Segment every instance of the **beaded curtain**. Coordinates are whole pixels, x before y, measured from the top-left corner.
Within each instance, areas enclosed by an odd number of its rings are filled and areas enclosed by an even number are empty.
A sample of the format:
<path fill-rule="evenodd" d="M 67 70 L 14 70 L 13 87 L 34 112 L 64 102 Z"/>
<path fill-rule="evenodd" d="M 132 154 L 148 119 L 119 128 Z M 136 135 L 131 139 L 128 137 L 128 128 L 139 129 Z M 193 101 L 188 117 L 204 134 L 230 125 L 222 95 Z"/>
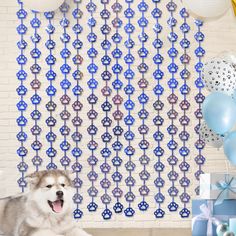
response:
<path fill-rule="evenodd" d="M 17 137 L 19 144 L 17 151 L 19 158 L 18 170 L 20 174 L 18 184 L 23 192 L 27 186 L 26 176 L 29 172 L 56 168 L 74 171 L 74 183 L 76 190 L 73 199 L 75 204 L 74 215 L 76 219 L 90 219 L 95 216 L 107 220 L 139 217 L 143 221 L 154 219 L 187 218 L 191 217 L 191 200 L 199 191 L 198 182 L 205 159 L 202 154 L 204 144 L 199 135 L 198 130 L 202 117 L 201 108 L 204 98 L 202 91 L 203 85 L 201 79 L 202 58 L 205 52 L 202 46 L 204 39 L 201 21 L 192 19 L 179 0 L 107 0 L 67 1 L 55 12 L 38 13 L 25 9 L 23 3 L 19 0 L 18 21 L 17 31 L 19 36 L 17 44 L 19 52 L 17 59 L 19 69 L 16 74 L 18 83 L 16 89 L 18 96 L 17 108 L 19 112 Z"/>

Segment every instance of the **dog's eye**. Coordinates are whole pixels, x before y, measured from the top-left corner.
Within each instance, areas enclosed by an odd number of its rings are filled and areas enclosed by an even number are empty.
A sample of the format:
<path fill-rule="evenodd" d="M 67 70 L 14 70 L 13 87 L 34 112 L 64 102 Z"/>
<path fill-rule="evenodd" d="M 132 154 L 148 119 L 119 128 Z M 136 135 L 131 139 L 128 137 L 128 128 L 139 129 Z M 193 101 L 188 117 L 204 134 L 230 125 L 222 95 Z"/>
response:
<path fill-rule="evenodd" d="M 52 185 L 47 185 L 46 187 L 50 189 L 51 187 L 52 189 Z"/>
<path fill-rule="evenodd" d="M 65 187 L 65 184 L 61 184 L 62 187 Z"/>

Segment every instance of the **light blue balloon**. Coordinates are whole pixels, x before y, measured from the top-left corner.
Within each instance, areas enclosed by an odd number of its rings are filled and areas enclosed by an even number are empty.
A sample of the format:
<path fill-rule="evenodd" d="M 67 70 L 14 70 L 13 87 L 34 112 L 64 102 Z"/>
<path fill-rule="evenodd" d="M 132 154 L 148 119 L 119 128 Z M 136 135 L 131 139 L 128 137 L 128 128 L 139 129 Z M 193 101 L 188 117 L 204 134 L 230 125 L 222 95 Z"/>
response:
<path fill-rule="evenodd" d="M 203 107 L 202 106 L 203 117 L 205 120 L 209 128 L 213 130 L 215 133 L 220 134 L 224 134 L 228 132 L 233 128 L 236 123 L 236 105 L 234 101 L 231 97 L 224 94 L 222 93 L 216 92 L 211 94 L 204 100 Z"/>
<path fill-rule="evenodd" d="M 232 96 L 235 103 L 236 103 L 236 90 L 234 90 L 234 92 Z"/>
<path fill-rule="evenodd" d="M 232 164 L 235 165 L 236 165 L 236 131 L 235 131 L 231 133 L 225 138 L 224 143 L 224 152 L 227 157 Z"/>

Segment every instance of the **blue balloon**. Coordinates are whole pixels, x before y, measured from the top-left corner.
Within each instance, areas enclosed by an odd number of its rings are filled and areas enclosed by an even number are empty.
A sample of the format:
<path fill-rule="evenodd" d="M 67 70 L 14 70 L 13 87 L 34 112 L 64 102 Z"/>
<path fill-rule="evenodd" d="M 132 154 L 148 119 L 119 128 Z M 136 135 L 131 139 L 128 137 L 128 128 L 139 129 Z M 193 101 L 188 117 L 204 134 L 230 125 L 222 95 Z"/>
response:
<path fill-rule="evenodd" d="M 209 128 L 213 130 L 215 133 L 220 134 L 224 134 L 230 131 L 234 126 L 236 122 L 236 105 L 234 101 L 231 97 L 224 94 L 222 93 L 216 92 L 211 94 L 205 99 L 202 110 L 203 114 L 203 117 L 205 120 Z"/>
<path fill-rule="evenodd" d="M 234 90 L 234 92 L 232 96 L 235 103 L 236 101 L 236 90 Z"/>
<path fill-rule="evenodd" d="M 232 164 L 235 165 L 236 165 L 236 133 L 235 131 L 231 133 L 225 138 L 224 143 L 224 152 L 227 157 Z"/>

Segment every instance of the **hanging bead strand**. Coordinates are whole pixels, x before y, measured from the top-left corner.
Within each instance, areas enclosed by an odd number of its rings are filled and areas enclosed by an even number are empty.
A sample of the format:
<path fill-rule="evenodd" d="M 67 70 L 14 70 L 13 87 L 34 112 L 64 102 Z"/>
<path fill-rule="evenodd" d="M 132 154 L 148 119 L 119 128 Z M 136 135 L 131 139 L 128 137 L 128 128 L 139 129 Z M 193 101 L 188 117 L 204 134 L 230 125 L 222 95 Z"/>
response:
<path fill-rule="evenodd" d="M 113 129 L 114 136 L 116 139 L 112 146 L 115 154 L 112 162 L 115 168 L 115 173 L 111 176 L 115 184 L 115 188 L 113 190 L 113 195 L 116 200 L 116 202 L 113 208 L 116 213 L 121 213 L 123 210 L 123 206 L 120 201 L 123 195 L 123 192 L 120 186 L 123 177 L 119 169 L 123 161 L 121 157 L 121 153 L 123 146 L 121 142 L 121 137 L 123 134 L 123 130 L 120 124 L 123 118 L 123 114 L 120 109 L 123 103 L 123 99 L 120 94 L 121 89 L 123 88 L 123 84 L 120 78 L 121 74 L 124 68 L 119 64 L 123 54 L 119 47 L 122 42 L 122 37 L 120 34 L 120 30 L 122 26 L 123 22 L 119 17 L 122 10 L 121 4 L 117 1 L 112 5 L 112 9 L 116 16 L 112 23 L 114 30 L 115 28 L 115 33 L 112 37 L 113 42 L 116 46 L 112 53 L 115 63 L 112 68 L 114 76 L 115 74 L 115 79 L 112 85 L 116 93 L 112 100 L 116 109 L 113 115 L 115 122 L 116 120 L 116 125 Z"/>
<path fill-rule="evenodd" d="M 98 97 L 96 96 L 95 91 L 98 86 L 98 82 L 95 78 L 99 67 L 95 63 L 96 57 L 97 59 L 98 52 L 94 46 L 97 40 L 97 36 L 94 31 L 94 29 L 96 26 L 97 22 L 94 16 L 97 7 L 93 0 L 90 0 L 86 7 L 90 17 L 88 21 L 88 25 L 90 29 L 90 31 L 87 37 L 90 44 L 90 47 L 87 53 L 90 59 L 90 63 L 87 68 L 90 75 L 90 79 L 88 81 L 88 86 L 91 91 L 91 93 L 87 99 L 87 100 L 91 107 L 88 113 L 88 118 L 90 121 L 90 125 L 87 130 L 90 137 L 90 141 L 87 147 L 91 150 L 91 154 L 87 161 L 90 166 L 91 166 L 91 170 L 88 174 L 88 178 L 91 183 L 89 190 L 88 188 L 88 193 L 91 198 L 91 202 L 89 203 L 87 207 L 90 212 L 94 212 L 97 210 L 98 206 L 95 200 L 98 194 L 98 190 L 95 186 L 95 182 L 96 182 L 98 178 L 98 174 L 95 170 L 95 166 L 97 165 L 98 159 L 96 156 L 96 152 L 98 148 L 98 144 L 95 140 L 96 134 L 97 136 L 98 129 L 95 124 L 95 120 L 97 119 L 98 113 L 95 109 L 95 107 L 98 101 Z"/>
<path fill-rule="evenodd" d="M 67 20 L 67 15 L 69 11 L 69 6 L 65 1 L 61 7 L 60 8 L 61 13 L 62 11 L 63 16 L 62 20 L 60 22 L 63 32 L 60 38 L 62 43 L 63 43 L 64 48 L 62 49 L 60 53 L 64 63 L 60 68 L 62 75 L 63 79 L 60 84 L 61 87 L 63 91 L 63 95 L 60 99 L 61 105 L 62 103 L 63 110 L 60 114 L 60 117 L 63 122 L 63 126 L 60 128 L 60 132 L 63 138 L 63 140 L 60 144 L 61 151 L 63 152 L 63 156 L 60 160 L 61 164 L 66 170 L 70 163 L 70 160 L 68 156 L 68 151 L 70 150 L 71 146 L 71 145 L 68 141 L 68 136 L 70 135 L 70 131 L 71 131 L 68 125 L 68 122 L 71 116 L 71 115 L 68 110 L 68 107 L 71 101 L 71 99 L 69 95 L 68 96 L 68 92 L 71 86 L 71 83 L 68 78 L 69 74 L 70 74 L 71 68 L 68 63 L 68 59 L 70 55 L 70 51 L 68 49 L 68 45 L 70 42 L 71 38 L 67 31 L 68 28 L 70 23 L 68 19 Z"/>
<path fill-rule="evenodd" d="M 181 24 L 180 29 L 183 35 L 183 39 L 179 42 L 183 51 L 183 53 L 180 58 L 181 64 L 183 65 L 183 69 L 180 73 L 182 80 L 183 84 L 180 88 L 180 92 L 184 98 L 180 103 L 180 108 L 183 112 L 182 116 L 179 120 L 183 130 L 179 133 L 179 137 L 182 142 L 182 146 L 180 147 L 179 152 L 182 157 L 182 161 L 179 166 L 181 172 L 183 172 L 183 176 L 179 182 L 183 189 L 183 193 L 181 193 L 180 198 L 181 201 L 184 205 L 183 210 L 182 208 L 179 215 L 183 218 L 188 218 L 191 212 L 187 209 L 187 205 L 190 201 L 190 195 L 186 192 L 190 184 L 190 180 L 187 176 L 187 172 L 189 171 L 190 166 L 188 162 L 187 163 L 187 158 L 190 154 L 190 150 L 187 145 L 188 140 L 190 135 L 187 130 L 190 120 L 187 115 L 189 111 L 190 107 L 190 103 L 188 100 L 188 96 L 190 92 L 190 88 L 187 83 L 189 78 L 189 74 L 188 67 L 191 59 L 188 53 L 189 46 L 186 47 L 186 42 L 188 41 L 187 36 L 190 30 L 190 26 L 188 25 L 187 20 L 189 16 L 185 8 L 180 10 L 180 15 L 183 20 L 182 26 Z"/>
<path fill-rule="evenodd" d="M 141 180 L 143 184 L 139 189 L 139 192 L 142 198 L 142 200 L 138 205 L 140 211 L 145 211 L 149 208 L 149 204 L 147 203 L 146 198 L 151 190 L 147 187 L 147 182 L 150 178 L 150 174 L 147 170 L 147 166 L 150 159 L 147 155 L 147 152 L 149 148 L 149 142 L 145 139 L 149 131 L 149 127 L 147 126 L 145 121 L 148 119 L 149 113 L 146 109 L 146 106 L 150 98 L 146 95 L 145 91 L 148 87 L 148 82 L 145 78 L 149 68 L 145 61 L 147 59 L 149 52 L 145 47 L 148 41 L 148 36 L 145 31 L 148 26 L 148 21 L 144 14 L 148 11 L 148 6 L 145 2 L 145 0 L 142 0 L 138 5 L 138 9 L 141 13 L 141 17 L 138 21 L 138 24 L 141 30 L 139 37 L 139 42 L 140 40 L 141 48 L 137 51 L 140 58 L 141 62 L 138 66 L 138 70 L 142 78 L 138 82 L 139 87 L 142 92 L 138 98 L 140 104 L 142 108 L 138 113 L 139 118 L 142 123 L 138 129 L 140 135 L 141 135 L 142 139 L 139 143 L 139 146 L 142 151 L 142 155 L 139 159 L 140 163 L 143 167 L 143 170 L 139 174 Z"/>
<path fill-rule="evenodd" d="M 56 120 L 53 114 L 55 111 L 57 106 L 53 99 L 55 96 L 57 91 L 53 84 L 56 78 L 56 74 L 53 69 L 54 66 L 56 62 L 56 58 L 53 55 L 53 49 L 54 51 L 56 45 L 54 41 L 52 40 L 52 36 L 55 32 L 55 28 L 52 23 L 55 13 L 53 12 L 48 12 L 44 14 L 47 20 L 48 20 L 48 24 L 46 28 L 46 31 L 48 35 L 48 39 L 45 45 L 49 52 L 49 56 L 47 56 L 45 61 L 49 67 L 49 69 L 47 73 L 46 72 L 46 77 L 49 82 L 49 86 L 47 87 L 46 92 L 49 97 L 49 100 L 46 105 L 46 108 L 49 113 L 49 117 L 50 118 L 46 119 L 46 123 L 49 128 L 49 132 L 47 133 L 46 138 L 49 144 L 49 148 L 47 149 L 46 153 L 50 160 L 49 164 L 47 165 L 47 169 L 55 169 L 57 168 L 54 162 L 54 158 L 56 157 L 57 153 L 57 152 L 54 146 L 57 137 L 56 135 L 53 131 L 56 124 Z"/>
<path fill-rule="evenodd" d="M 155 7 L 151 14 L 156 21 L 155 27 L 153 29 L 155 33 L 156 37 L 153 43 L 153 47 L 155 48 L 156 54 L 153 59 L 156 66 L 156 70 L 154 71 L 153 76 L 157 83 L 153 90 L 155 95 L 157 99 L 154 103 L 153 106 L 157 114 L 153 120 L 153 122 L 157 129 L 153 136 L 153 137 L 157 144 L 154 150 L 154 153 L 157 158 L 157 162 L 155 163 L 154 168 L 157 173 L 157 177 L 154 182 L 155 185 L 158 190 L 157 194 L 155 196 L 155 200 L 158 206 L 154 214 L 156 218 L 163 218 L 166 212 L 162 209 L 161 204 L 163 204 L 165 200 L 165 196 L 163 194 L 161 189 L 165 186 L 165 180 L 163 179 L 161 174 L 162 174 L 166 166 L 162 162 L 162 158 L 164 155 L 164 151 L 162 143 L 164 138 L 164 135 L 161 128 L 163 127 L 164 120 L 161 114 L 164 108 L 164 104 L 161 99 L 164 92 L 164 88 L 161 84 L 161 80 L 163 79 L 164 74 L 161 68 L 164 59 L 161 55 L 161 50 L 163 46 L 163 42 L 160 38 L 160 34 L 162 33 L 162 27 L 159 22 L 159 20 L 162 16 L 162 12 L 158 6 L 161 0 L 153 0 Z"/>
<path fill-rule="evenodd" d="M 37 172 L 39 169 L 39 167 L 42 163 L 42 159 L 39 155 L 40 151 L 42 147 L 42 143 L 39 140 L 40 132 L 37 131 L 41 130 L 41 129 L 39 125 L 39 121 L 41 118 L 42 113 L 38 110 L 38 106 L 40 105 L 42 99 L 41 98 L 38 92 L 41 86 L 41 82 L 39 81 L 38 76 L 41 72 L 41 68 L 38 64 L 38 59 L 40 58 L 41 54 L 40 50 L 38 49 L 38 45 L 41 40 L 41 36 L 38 34 L 38 30 L 40 27 L 41 23 L 39 19 L 38 18 L 38 13 L 33 11 L 34 17 L 31 21 L 31 26 L 34 30 L 34 34 L 31 38 L 34 48 L 30 53 L 32 58 L 34 62 L 30 69 L 32 74 L 34 78 L 31 83 L 30 85 L 31 85 L 32 90 L 34 90 L 34 94 L 31 98 L 31 102 L 34 108 L 33 112 L 31 113 L 31 117 L 34 123 L 34 128 L 33 126 L 31 130 L 33 137 L 34 135 L 34 140 L 31 146 L 35 153 L 35 155 L 32 160 L 33 165 L 35 166 Z M 35 127 L 37 127 L 37 130 L 35 130 Z"/>
<path fill-rule="evenodd" d="M 171 75 L 169 82 L 168 80 L 168 85 L 172 93 L 168 97 L 168 101 L 171 106 L 171 108 L 167 115 L 171 123 L 167 129 L 168 132 L 171 138 L 167 145 L 172 155 L 168 159 L 169 165 L 171 166 L 171 170 L 168 174 L 168 178 L 171 183 L 171 187 L 167 190 L 172 200 L 168 206 L 169 211 L 173 212 L 177 211 L 179 206 L 175 201 L 175 199 L 178 195 L 178 190 L 176 187 L 176 182 L 178 178 L 178 174 L 175 170 L 175 166 L 176 166 L 178 162 L 178 158 L 176 156 L 176 151 L 178 147 L 175 137 L 177 135 L 178 131 L 174 121 L 177 119 L 178 115 L 177 111 L 175 110 L 175 106 L 178 102 L 178 98 L 175 93 L 178 86 L 178 82 L 175 77 L 178 70 L 178 66 L 176 65 L 175 60 L 178 56 L 178 52 L 175 47 L 178 37 L 174 30 L 177 24 L 177 20 L 174 17 L 174 12 L 176 11 L 177 7 L 173 0 L 171 0 L 167 5 L 167 9 L 170 14 L 168 21 L 168 25 L 170 29 L 170 32 L 168 36 L 168 39 L 171 44 L 171 48 L 168 50 L 168 54 L 171 60 L 171 62 L 168 67 L 168 70 Z"/>
<path fill-rule="evenodd" d="M 79 9 L 81 0 L 74 0 L 75 9 L 72 14 L 77 23 L 72 28 L 75 35 L 75 39 L 73 45 L 76 50 L 76 55 L 72 59 L 72 60 L 76 69 L 73 74 L 73 77 L 76 83 L 72 90 L 75 97 L 75 102 L 71 105 L 75 113 L 75 117 L 71 120 L 74 127 L 75 131 L 72 135 L 72 138 L 76 146 L 72 150 L 72 154 L 75 159 L 75 163 L 72 165 L 72 169 L 75 174 L 74 185 L 76 188 L 76 192 L 73 198 L 75 205 L 76 203 L 76 208 L 74 212 L 74 218 L 79 219 L 83 216 L 83 212 L 79 209 L 79 205 L 82 204 L 83 198 L 80 192 L 83 182 L 79 176 L 81 172 L 83 167 L 79 161 L 82 155 L 82 151 L 80 147 L 79 148 L 82 137 L 82 135 L 79 130 L 83 123 L 83 121 L 80 116 L 80 113 L 83 107 L 82 103 L 80 101 L 80 97 L 82 96 L 83 90 L 81 86 L 79 81 L 83 79 L 83 74 L 80 69 L 83 62 L 83 58 L 81 55 L 80 51 L 83 47 L 83 43 L 79 39 L 83 31 L 83 27 L 81 26 L 80 21 L 84 13 Z"/>
<path fill-rule="evenodd" d="M 134 33 L 135 28 L 131 21 L 135 14 L 134 10 L 130 7 L 132 7 L 133 0 L 126 0 L 127 8 L 124 13 L 127 20 L 127 24 L 125 26 L 125 31 L 127 35 L 127 39 L 125 42 L 125 46 L 127 49 L 127 53 L 124 58 L 126 64 L 127 64 L 128 69 L 123 73 L 128 82 L 124 89 L 126 96 L 127 94 L 127 99 L 124 105 L 126 110 L 128 114 L 124 119 L 125 123 L 128 128 L 124 135 L 125 138 L 129 145 L 125 149 L 125 153 L 128 157 L 128 161 L 125 165 L 126 169 L 128 173 L 128 177 L 125 180 L 126 186 L 128 187 L 128 191 L 125 195 L 125 198 L 128 203 L 128 207 L 126 208 L 124 212 L 127 217 L 131 217 L 135 215 L 135 210 L 133 209 L 132 204 L 135 200 L 135 196 L 132 190 L 135 185 L 135 180 L 132 175 L 132 173 L 135 169 L 135 165 L 132 158 L 135 153 L 135 149 L 132 145 L 132 141 L 134 140 L 135 136 L 134 132 L 132 130 L 132 125 L 134 124 L 135 120 L 131 113 L 135 105 L 131 98 L 135 90 L 134 86 L 131 83 L 134 77 L 134 72 L 131 68 L 131 66 L 134 62 L 134 57 L 131 52 L 131 51 L 135 44 L 131 37 L 132 33 Z"/>
<path fill-rule="evenodd" d="M 17 181 L 20 188 L 23 193 L 26 187 L 27 187 L 27 183 L 25 179 L 25 174 L 28 168 L 28 164 L 25 162 L 28 152 L 27 148 L 25 146 L 28 137 L 25 129 L 27 125 L 28 121 L 25 116 L 25 112 L 27 109 L 28 105 L 25 100 L 25 97 L 28 91 L 25 86 L 25 82 L 27 79 L 27 74 L 25 71 L 25 66 L 27 62 L 27 58 L 24 54 L 27 47 L 27 43 L 25 40 L 25 35 L 27 32 L 27 28 L 24 24 L 28 14 L 24 9 L 22 1 L 18 0 L 19 8 L 20 8 L 16 13 L 19 20 L 19 24 L 17 27 L 17 32 L 19 35 L 20 40 L 16 43 L 20 53 L 17 58 L 18 66 L 19 64 L 19 69 L 16 75 L 19 82 L 20 83 L 16 90 L 18 96 L 19 96 L 20 100 L 17 104 L 17 108 L 20 114 L 20 115 L 17 119 L 17 124 L 19 128 L 19 131 L 17 135 L 17 139 L 21 146 L 17 149 L 17 153 L 21 160 L 17 167 L 20 173 L 21 177 Z"/>
<path fill-rule="evenodd" d="M 112 136 L 109 132 L 109 128 L 110 128 L 112 124 L 112 119 L 108 116 L 112 108 L 112 104 L 109 102 L 109 98 L 111 95 L 112 89 L 108 86 L 111 79 L 112 75 L 109 70 L 108 66 L 109 67 L 111 63 L 111 59 L 107 52 L 110 50 L 111 44 L 108 39 L 108 35 L 110 34 L 111 29 L 108 24 L 108 21 L 110 17 L 110 13 L 107 9 L 107 5 L 109 4 L 109 0 L 100 0 L 103 5 L 103 9 L 100 13 L 102 19 L 103 19 L 104 23 L 101 28 L 101 32 L 104 37 L 103 43 L 102 41 L 101 45 L 103 52 L 104 50 L 104 55 L 101 60 L 102 64 L 104 67 L 104 72 L 100 75 L 105 83 L 105 85 L 102 90 L 102 93 L 105 98 L 105 102 L 101 106 L 106 116 L 102 120 L 102 124 L 105 130 L 101 137 L 105 145 L 105 147 L 101 150 L 101 154 L 104 159 L 104 163 L 100 166 L 101 170 L 104 175 L 104 177 L 100 183 L 102 188 L 104 189 L 104 193 L 101 198 L 102 202 L 105 206 L 105 210 L 102 213 L 102 215 L 105 220 L 109 220 L 111 218 L 112 214 L 111 210 L 108 207 L 111 202 L 111 198 L 109 194 L 108 195 L 108 190 L 111 185 L 111 181 L 107 178 L 110 171 L 111 167 L 108 162 L 108 160 L 112 153 L 110 147 L 109 149 L 109 144 L 112 140 Z"/>
<path fill-rule="evenodd" d="M 195 100 L 197 104 L 198 108 L 195 112 L 195 117 L 197 118 L 198 122 L 198 123 L 195 127 L 195 132 L 198 138 L 196 142 L 195 141 L 195 146 L 197 150 L 198 154 L 195 158 L 195 161 L 198 166 L 198 170 L 195 173 L 195 177 L 197 181 L 199 181 L 200 175 L 204 173 L 202 169 L 202 165 L 203 166 L 205 162 L 205 158 L 202 153 L 205 146 L 205 144 L 200 135 L 199 130 L 201 124 L 202 118 L 202 111 L 201 107 L 205 99 L 205 97 L 202 92 L 202 90 L 204 87 L 203 80 L 202 82 L 201 72 L 203 67 L 202 58 L 205 54 L 205 50 L 202 48 L 202 44 L 204 40 L 205 36 L 204 35 L 201 31 L 203 24 L 204 23 L 200 20 L 196 20 L 195 23 L 196 26 L 198 31 L 195 35 L 195 39 L 198 45 L 198 46 L 195 51 L 195 54 L 198 60 L 197 64 L 195 65 L 195 69 L 198 76 L 196 80 L 195 81 L 195 85 L 198 90 L 198 92 L 196 96 L 195 95 Z M 195 190 L 196 194 L 199 195 L 199 186 L 197 186 Z"/>

